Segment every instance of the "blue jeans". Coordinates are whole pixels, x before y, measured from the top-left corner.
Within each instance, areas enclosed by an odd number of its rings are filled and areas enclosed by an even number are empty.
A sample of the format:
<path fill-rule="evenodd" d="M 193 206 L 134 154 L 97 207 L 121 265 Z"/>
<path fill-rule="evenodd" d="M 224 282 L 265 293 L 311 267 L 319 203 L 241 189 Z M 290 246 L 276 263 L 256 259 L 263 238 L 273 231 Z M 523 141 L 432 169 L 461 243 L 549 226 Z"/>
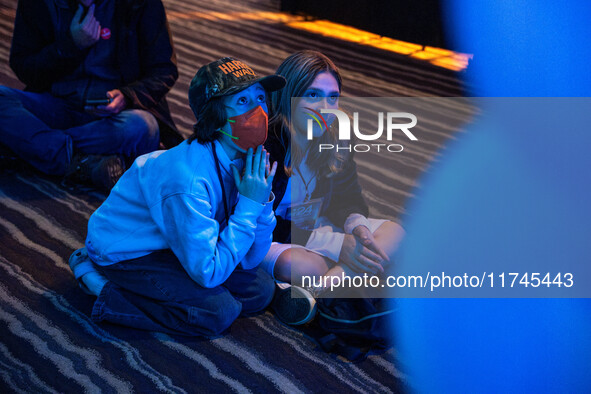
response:
<path fill-rule="evenodd" d="M 53 175 L 63 175 L 68 167 L 74 151 L 79 153 L 104 155 L 119 154 L 130 159 L 157 149 L 159 142 L 158 124 L 154 116 L 145 111 L 136 109 L 126 110 L 114 116 L 103 118 L 86 113 L 82 108 L 77 107 L 63 99 L 55 97 L 48 93 L 36 93 L 0 86 L 0 141 L 7 146 L 16 154 L 42 172 Z"/>
<path fill-rule="evenodd" d="M 191 279 L 172 250 L 163 250 L 138 258 L 121 262 L 108 266 L 95 266 L 110 281 L 104 287 L 94 305 L 91 318 L 96 322 L 104 321 L 140 329 L 186 335 L 212 337 L 220 335 L 240 315 L 244 316 L 260 312 L 270 304 L 275 288 L 274 281 L 263 269 L 243 270 L 238 266 L 223 285 L 212 288 L 204 288 Z"/>

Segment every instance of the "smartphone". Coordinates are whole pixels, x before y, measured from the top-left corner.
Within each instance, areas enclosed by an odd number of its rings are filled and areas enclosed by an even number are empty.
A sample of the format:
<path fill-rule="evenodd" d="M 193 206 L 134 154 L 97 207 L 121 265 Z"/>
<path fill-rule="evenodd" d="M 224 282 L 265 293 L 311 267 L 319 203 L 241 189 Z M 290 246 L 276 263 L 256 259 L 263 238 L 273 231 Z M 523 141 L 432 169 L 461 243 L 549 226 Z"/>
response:
<path fill-rule="evenodd" d="M 88 106 L 101 106 L 108 105 L 112 100 L 109 98 L 105 98 L 101 99 L 87 99 L 85 105 Z"/>

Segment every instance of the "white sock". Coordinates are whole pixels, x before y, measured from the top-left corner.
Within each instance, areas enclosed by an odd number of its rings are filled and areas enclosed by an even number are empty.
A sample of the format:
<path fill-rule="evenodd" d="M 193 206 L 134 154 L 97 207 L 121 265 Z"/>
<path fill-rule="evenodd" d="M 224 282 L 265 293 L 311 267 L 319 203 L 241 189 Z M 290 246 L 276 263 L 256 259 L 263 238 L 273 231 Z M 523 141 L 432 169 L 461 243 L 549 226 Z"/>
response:
<path fill-rule="evenodd" d="M 83 275 L 81 279 L 86 286 L 92 294 L 98 297 L 104 286 L 108 281 L 104 276 L 97 272 L 89 272 Z"/>

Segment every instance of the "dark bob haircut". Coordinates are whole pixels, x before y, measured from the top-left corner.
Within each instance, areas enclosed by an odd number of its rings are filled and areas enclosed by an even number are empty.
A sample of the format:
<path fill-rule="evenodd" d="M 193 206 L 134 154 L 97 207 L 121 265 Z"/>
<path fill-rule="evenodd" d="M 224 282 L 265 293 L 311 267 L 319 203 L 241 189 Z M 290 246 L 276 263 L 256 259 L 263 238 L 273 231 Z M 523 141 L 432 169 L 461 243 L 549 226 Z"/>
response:
<path fill-rule="evenodd" d="M 227 121 L 227 115 L 225 107 L 223 103 L 223 97 L 217 97 L 209 100 L 201 109 L 196 123 L 193 127 L 193 134 L 189 137 L 188 142 L 189 143 L 196 139 L 199 143 L 203 144 L 207 142 L 212 142 L 219 139 L 222 135 L 217 131 L 224 126 Z"/>

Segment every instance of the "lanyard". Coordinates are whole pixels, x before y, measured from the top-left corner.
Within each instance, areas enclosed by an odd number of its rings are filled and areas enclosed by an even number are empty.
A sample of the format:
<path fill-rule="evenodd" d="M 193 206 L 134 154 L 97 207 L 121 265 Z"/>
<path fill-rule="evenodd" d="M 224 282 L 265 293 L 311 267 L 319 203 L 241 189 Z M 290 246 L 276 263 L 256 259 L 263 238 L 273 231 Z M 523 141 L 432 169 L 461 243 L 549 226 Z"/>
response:
<path fill-rule="evenodd" d="M 229 212 L 227 203 L 226 196 L 225 188 L 221 172 L 219 161 L 217 155 L 216 149 L 215 142 L 212 142 L 212 146 L 213 150 L 214 158 L 216 165 L 217 174 L 220 182 L 223 196 L 223 199 L 225 215 L 226 223 L 228 223 L 229 219 Z"/>
<path fill-rule="evenodd" d="M 306 196 L 305 194 L 304 202 L 306 202 L 310 200 L 310 194 L 308 190 L 308 187 L 312 181 L 316 176 L 317 175 L 313 175 L 308 182 L 306 182 L 301 172 L 300 171 L 299 167 L 295 169 L 302 180 L 304 184 L 305 188 Z"/>

